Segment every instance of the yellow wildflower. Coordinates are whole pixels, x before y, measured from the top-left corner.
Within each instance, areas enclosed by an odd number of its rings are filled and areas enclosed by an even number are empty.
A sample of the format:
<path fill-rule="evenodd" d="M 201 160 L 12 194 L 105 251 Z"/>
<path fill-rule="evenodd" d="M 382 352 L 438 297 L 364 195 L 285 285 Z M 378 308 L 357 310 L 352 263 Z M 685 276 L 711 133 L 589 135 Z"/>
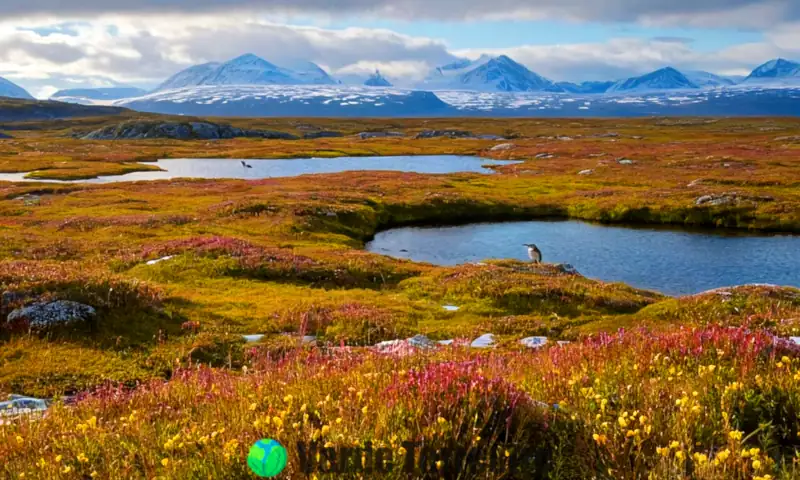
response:
<path fill-rule="evenodd" d="M 162 466 L 164 467 L 168 467 L 169 463 L 169 459 L 167 458 L 163 458 L 161 461 Z"/>
<path fill-rule="evenodd" d="M 752 465 L 753 469 L 757 471 L 760 470 L 761 466 L 761 462 L 757 459 L 756 459 L 752 461 Z"/>

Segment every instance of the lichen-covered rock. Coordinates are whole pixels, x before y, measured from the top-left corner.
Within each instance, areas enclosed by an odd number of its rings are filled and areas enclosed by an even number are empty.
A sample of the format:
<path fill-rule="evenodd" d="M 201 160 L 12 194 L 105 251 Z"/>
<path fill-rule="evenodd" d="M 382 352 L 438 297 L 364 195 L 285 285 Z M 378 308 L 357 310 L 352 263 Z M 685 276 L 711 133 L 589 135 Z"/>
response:
<path fill-rule="evenodd" d="M 774 197 L 768 196 L 761 196 L 741 194 L 737 192 L 725 192 L 720 194 L 714 194 L 704 195 L 696 199 L 695 205 L 700 206 L 708 205 L 710 206 L 733 205 L 737 205 L 745 202 L 750 203 L 769 202 L 774 201 Z"/>
<path fill-rule="evenodd" d="M 456 130 L 427 130 L 417 134 L 415 138 L 420 139 L 436 138 L 440 137 L 455 138 L 465 138 L 474 137 L 473 133 L 468 131 Z"/>
<path fill-rule="evenodd" d="M 515 148 L 515 144 L 511 143 L 504 143 L 493 146 L 488 150 L 492 151 L 500 151 L 509 150 Z"/>
<path fill-rule="evenodd" d="M 341 132 L 331 131 L 318 131 L 316 132 L 309 132 L 304 134 L 303 137 L 305 139 L 331 138 L 336 138 L 344 136 Z"/>
<path fill-rule="evenodd" d="M 273 139 L 296 139 L 296 136 L 282 132 L 263 130 L 254 130 L 242 129 L 225 124 L 219 124 L 208 122 L 155 122 L 133 121 L 105 127 L 90 133 L 82 138 L 88 140 L 148 139 L 153 138 L 161 138 L 185 140 L 194 139 L 209 140 L 238 138 L 243 137 Z"/>
<path fill-rule="evenodd" d="M 87 322 L 96 316 L 96 310 L 91 306 L 68 300 L 60 300 L 46 303 L 39 303 L 16 309 L 7 316 L 7 323 L 13 325 L 24 324 L 31 330 L 44 331 L 57 327 L 67 326 L 82 322 Z"/>

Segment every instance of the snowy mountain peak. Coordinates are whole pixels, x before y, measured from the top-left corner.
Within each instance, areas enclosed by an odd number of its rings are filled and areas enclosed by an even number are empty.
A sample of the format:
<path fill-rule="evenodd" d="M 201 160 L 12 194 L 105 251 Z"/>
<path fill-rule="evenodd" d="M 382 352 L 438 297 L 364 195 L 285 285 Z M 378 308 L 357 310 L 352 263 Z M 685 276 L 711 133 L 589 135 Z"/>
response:
<path fill-rule="evenodd" d="M 636 91 L 659 90 L 690 89 L 699 89 L 698 85 L 694 83 L 682 73 L 672 67 L 666 67 L 638 77 L 632 77 L 618 82 L 608 89 L 608 93 L 615 93 Z"/>
<path fill-rule="evenodd" d="M 25 99 L 33 99 L 34 97 L 29 94 L 26 90 L 10 81 L 0 77 L 0 97 L 5 97 Z"/>
<path fill-rule="evenodd" d="M 382 76 L 379 70 L 376 70 L 375 73 L 370 76 L 364 83 L 365 86 L 380 87 L 393 87 L 392 83 L 388 81 L 385 77 Z"/>
<path fill-rule="evenodd" d="M 194 86 L 209 85 L 272 85 L 333 84 L 337 83 L 324 70 L 314 63 L 305 61 L 291 63 L 293 68 L 280 67 L 254 54 L 248 53 L 235 58 L 224 63 L 210 63 L 191 67 L 177 74 L 162 84 L 156 91 L 160 91 Z"/>
<path fill-rule="evenodd" d="M 717 75 L 704 71 L 684 71 L 683 74 L 694 84 L 702 88 L 710 88 L 734 85 L 736 82 L 728 78 Z"/>
<path fill-rule="evenodd" d="M 746 80 L 759 79 L 772 79 L 785 78 L 800 77 L 800 63 L 790 61 L 782 58 L 778 58 L 769 61 L 758 67 L 748 76 Z"/>
<path fill-rule="evenodd" d="M 441 90 L 447 89 L 515 92 L 532 91 L 562 91 L 562 89 L 549 80 L 542 77 L 505 55 L 493 56 L 484 55 L 476 60 L 461 60 L 436 68 L 423 83 L 420 87 Z"/>

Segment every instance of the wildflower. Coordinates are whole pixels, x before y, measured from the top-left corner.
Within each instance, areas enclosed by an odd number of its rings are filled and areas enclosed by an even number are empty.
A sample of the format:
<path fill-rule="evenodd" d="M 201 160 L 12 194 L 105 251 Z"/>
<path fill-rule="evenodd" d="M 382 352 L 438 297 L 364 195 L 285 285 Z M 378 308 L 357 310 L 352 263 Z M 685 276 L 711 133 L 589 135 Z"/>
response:
<path fill-rule="evenodd" d="M 440 460 L 438 461 L 436 461 L 435 464 L 437 469 L 441 470 L 442 466 L 443 466 L 443 462 Z"/>
<path fill-rule="evenodd" d="M 404 447 L 400 447 L 398 450 L 398 454 L 402 456 L 404 456 L 406 453 L 406 449 Z"/>
<path fill-rule="evenodd" d="M 88 462 L 88 459 L 83 452 L 77 456 L 77 460 L 81 463 L 85 463 Z"/>
<path fill-rule="evenodd" d="M 706 463 L 708 459 L 707 455 L 700 453 L 696 453 L 692 456 L 697 464 L 702 465 Z"/>
<path fill-rule="evenodd" d="M 284 402 L 287 403 L 291 403 L 293 401 L 293 397 L 292 395 L 288 395 L 284 397 Z"/>
<path fill-rule="evenodd" d="M 63 457 L 61 456 L 63 455 L 57 455 L 55 458 L 55 462 L 58 463 L 60 463 Z"/>
<path fill-rule="evenodd" d="M 702 408 L 698 405 L 694 405 L 691 410 L 692 410 L 693 413 L 699 413 L 701 409 Z"/>
<path fill-rule="evenodd" d="M 759 454 L 760 450 L 759 448 L 751 448 L 749 452 L 751 456 L 756 456 Z"/>
<path fill-rule="evenodd" d="M 326 425 L 323 425 L 321 429 L 321 433 L 322 435 L 326 435 L 330 430 L 330 426 Z"/>
<path fill-rule="evenodd" d="M 255 411 L 257 407 L 257 403 L 253 403 L 249 406 L 249 410 L 251 411 Z"/>
<path fill-rule="evenodd" d="M 72 471 L 72 467 L 70 466 L 66 466 L 62 469 L 62 473 L 67 474 L 71 472 Z"/>
<path fill-rule="evenodd" d="M 341 417 L 339 417 L 334 421 L 338 424 L 341 424 L 343 420 Z"/>
<path fill-rule="evenodd" d="M 683 460 L 684 459 L 684 455 L 683 451 L 680 451 L 680 450 L 675 453 L 675 457 L 679 460 Z"/>
<path fill-rule="evenodd" d="M 169 459 L 167 458 L 163 458 L 161 461 L 162 466 L 166 468 L 169 464 Z"/>
<path fill-rule="evenodd" d="M 282 418 L 275 416 L 272 420 L 276 427 L 281 428 L 282 428 L 283 424 Z"/>
<path fill-rule="evenodd" d="M 641 425 L 644 425 L 646 423 L 647 419 L 647 417 L 643 415 L 639 417 L 639 421 Z"/>
<path fill-rule="evenodd" d="M 670 451 L 668 447 L 657 447 L 656 449 L 656 453 L 661 456 L 666 457 L 668 456 Z"/>
<path fill-rule="evenodd" d="M 721 451 L 717 454 L 715 458 L 721 462 L 724 462 L 730 455 L 730 450 L 726 449 Z"/>
<path fill-rule="evenodd" d="M 626 428 L 628 424 L 627 420 L 622 416 L 621 415 L 618 419 L 618 423 L 621 428 Z"/>
<path fill-rule="evenodd" d="M 93 478 L 97 478 L 99 474 L 98 473 L 97 471 L 93 471 L 92 473 L 91 471 L 90 477 Z"/>
<path fill-rule="evenodd" d="M 673 449 L 677 449 L 680 447 L 680 443 L 677 441 L 672 441 L 670 444 L 670 448 Z"/>
<path fill-rule="evenodd" d="M 593 438 L 596 443 L 600 445 L 604 445 L 607 441 L 607 437 L 603 434 L 599 434 L 595 433 L 594 435 L 593 433 Z"/>
<path fill-rule="evenodd" d="M 368 409 L 367 405 L 366 407 L 365 405 L 362 409 L 362 413 L 365 414 L 367 413 Z"/>
<path fill-rule="evenodd" d="M 438 417 L 437 419 L 437 423 L 440 425 L 444 425 L 446 423 L 446 419 L 445 419 L 442 417 Z"/>
<path fill-rule="evenodd" d="M 786 356 L 783 356 L 781 360 L 784 364 L 790 364 L 791 362 L 790 358 Z"/>
<path fill-rule="evenodd" d="M 740 441 L 742 438 L 743 432 L 735 430 L 728 433 L 730 439 L 736 441 Z"/>
<path fill-rule="evenodd" d="M 20 444 L 20 446 L 24 444 L 24 438 L 21 436 L 17 435 L 16 437 L 16 441 L 19 446 Z"/>
<path fill-rule="evenodd" d="M 757 459 L 755 459 L 754 461 L 753 459 L 752 465 L 753 469 L 757 471 L 760 470 L 761 466 L 761 462 Z"/>

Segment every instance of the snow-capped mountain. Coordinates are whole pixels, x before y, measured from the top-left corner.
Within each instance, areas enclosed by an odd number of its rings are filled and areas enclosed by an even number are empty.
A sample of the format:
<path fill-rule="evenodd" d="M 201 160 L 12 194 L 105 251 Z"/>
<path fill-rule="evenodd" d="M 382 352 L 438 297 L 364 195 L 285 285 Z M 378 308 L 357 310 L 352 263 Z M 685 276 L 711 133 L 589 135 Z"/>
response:
<path fill-rule="evenodd" d="M 684 71 L 683 74 L 690 82 L 701 88 L 713 88 L 733 85 L 736 83 L 734 80 L 707 72 L 703 71 Z"/>
<path fill-rule="evenodd" d="M 559 82 L 555 84 L 565 91 L 570 93 L 593 94 L 599 94 L 604 93 L 617 82 L 611 81 L 588 81 L 577 84 L 570 82 Z"/>
<path fill-rule="evenodd" d="M 111 101 L 145 95 L 147 91 L 143 89 L 132 87 L 110 87 L 108 88 L 93 88 L 67 89 L 58 91 L 49 98 L 52 100 L 89 105 L 107 103 Z"/>
<path fill-rule="evenodd" d="M 564 91 L 549 80 L 531 71 L 527 68 L 504 55 L 493 57 L 485 55 L 474 61 L 462 60 L 443 66 L 438 67 L 430 73 L 420 86 L 420 88 L 435 90 L 467 90 L 490 91 L 519 92 L 542 91 Z"/>
<path fill-rule="evenodd" d="M 0 78 L 0 97 L 5 97 L 25 99 L 33 99 L 34 97 L 29 94 L 26 90 L 19 86 L 1 77 Z"/>
<path fill-rule="evenodd" d="M 203 85 L 156 92 L 141 97 L 118 101 L 113 104 L 137 110 L 157 113 L 204 116 L 229 116 L 262 117 L 288 116 L 331 117 L 391 117 L 448 115 L 452 108 L 431 92 L 376 87 L 333 85 Z"/>
<path fill-rule="evenodd" d="M 742 83 L 749 84 L 800 84 L 800 63 L 795 62 L 780 58 L 765 63 L 755 69 Z"/>
<path fill-rule="evenodd" d="M 155 89 L 156 91 L 176 89 L 201 84 L 203 80 L 207 77 L 216 69 L 220 66 L 220 63 L 214 62 L 191 66 L 177 73 L 165 81 Z"/>
<path fill-rule="evenodd" d="M 682 73 L 671 67 L 666 67 L 638 77 L 632 77 L 618 82 L 608 89 L 606 93 L 615 93 L 636 92 L 660 90 L 697 89 L 701 87 L 694 83 Z"/>
<path fill-rule="evenodd" d="M 212 63 L 194 66 L 178 73 L 159 86 L 155 91 L 162 91 L 193 86 L 210 85 L 295 85 L 312 84 L 329 85 L 338 83 L 316 64 L 309 62 L 298 62 L 291 68 L 278 66 L 252 54 L 245 54 L 222 64 Z"/>
<path fill-rule="evenodd" d="M 392 83 L 388 81 L 385 77 L 382 76 L 379 70 L 376 70 L 375 73 L 370 76 L 364 83 L 365 86 L 380 87 L 393 87 Z"/>

